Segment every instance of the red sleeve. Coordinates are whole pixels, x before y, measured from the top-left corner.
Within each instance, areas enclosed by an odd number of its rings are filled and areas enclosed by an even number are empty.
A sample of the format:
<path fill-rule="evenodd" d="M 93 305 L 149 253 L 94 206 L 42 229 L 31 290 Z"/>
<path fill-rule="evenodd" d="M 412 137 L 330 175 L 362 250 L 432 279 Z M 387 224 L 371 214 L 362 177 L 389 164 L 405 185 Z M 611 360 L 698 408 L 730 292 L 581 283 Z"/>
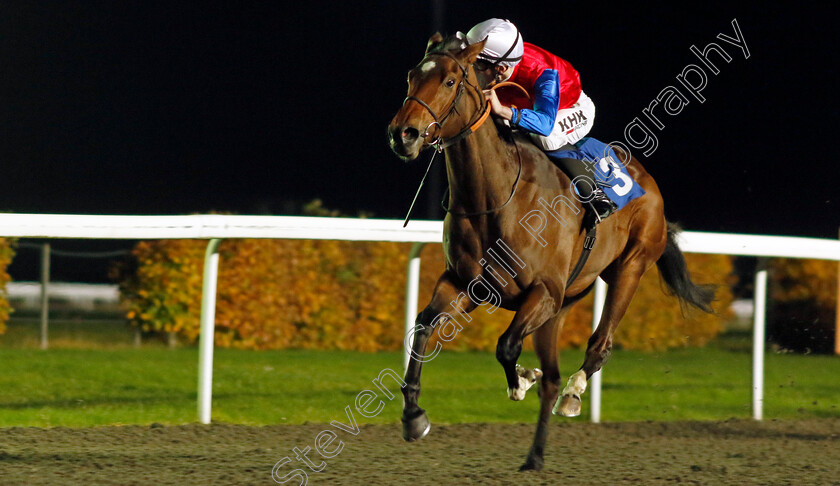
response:
<path fill-rule="evenodd" d="M 560 99 L 558 109 L 568 108 L 574 105 L 579 99 L 581 92 L 581 86 L 579 73 L 574 69 L 570 63 L 562 59 L 558 58 L 559 62 L 557 68 L 560 81 Z"/>

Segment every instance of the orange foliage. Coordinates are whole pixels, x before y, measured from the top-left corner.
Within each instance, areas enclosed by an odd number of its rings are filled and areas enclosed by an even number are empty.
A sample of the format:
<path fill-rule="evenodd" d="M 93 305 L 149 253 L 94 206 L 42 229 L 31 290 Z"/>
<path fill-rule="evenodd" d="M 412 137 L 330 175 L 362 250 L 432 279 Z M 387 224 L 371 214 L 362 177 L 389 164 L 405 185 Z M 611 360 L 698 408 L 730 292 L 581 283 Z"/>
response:
<path fill-rule="evenodd" d="M 225 240 L 220 247 L 220 271 L 217 294 L 215 342 L 220 346 L 256 349 L 309 348 L 371 351 L 400 349 L 403 341 L 404 298 L 409 244 L 402 243 L 313 240 L 248 240 Z M 131 321 L 147 330 L 175 332 L 192 342 L 198 337 L 203 259 L 207 242 L 195 240 L 165 240 L 139 243 L 134 251 L 138 264 L 136 276 L 123 282 L 122 295 Z M 704 344 L 720 330 L 720 319 L 696 314 L 688 320 L 682 319 L 676 299 L 663 296 L 653 270 L 645 278 L 616 337 L 616 344 L 625 348 L 650 349 Z M 489 315 L 482 306 L 471 314 L 472 322 L 459 321 L 465 326 L 453 341 L 443 344 L 447 349 L 494 350 L 498 338 L 511 321 L 514 313 L 500 309 Z M 591 334 L 592 296 L 588 296 L 570 313 L 560 337 L 561 347 L 583 347 Z M 731 272 L 729 257 L 699 255 L 687 257 L 696 281 L 724 283 Z M 435 283 L 445 265 L 440 244 L 425 247 L 421 266 L 420 309 L 428 302 Z M 727 309 L 732 297 L 725 285 L 719 292 L 719 308 Z"/>
<path fill-rule="evenodd" d="M 216 342 L 219 346 L 258 349 L 302 348 L 363 350 L 398 349 L 401 345 L 405 274 L 409 244 L 369 243 L 323 240 L 224 240 L 219 248 L 220 262 L 216 307 Z M 162 240 L 141 243 L 133 250 L 138 262 L 137 276 L 122 283 L 122 298 L 130 320 L 144 329 L 176 333 L 193 342 L 199 334 L 201 283 L 206 242 L 197 240 Z"/>
<path fill-rule="evenodd" d="M 198 318 L 200 310 L 201 280 L 205 242 L 193 240 L 156 240 L 139 242 L 133 251 L 137 264 L 137 271 L 120 284 L 121 300 L 127 311 L 127 316 L 131 322 L 147 331 L 172 332 L 180 334 L 190 339 L 195 339 L 198 334 Z"/>
<path fill-rule="evenodd" d="M 15 254 L 14 247 L 17 239 L 5 238 L 0 238 L 0 334 L 4 333 L 6 329 L 6 323 L 9 319 L 10 315 L 13 310 L 8 301 L 8 296 L 6 286 L 11 280 L 7 270 Z"/>
<path fill-rule="evenodd" d="M 769 270 L 771 280 L 772 300 L 779 302 L 784 302 L 804 300 L 810 301 L 816 306 L 831 309 L 835 309 L 838 290 L 838 263 L 826 260 L 792 259 L 779 258 L 770 261 Z"/>

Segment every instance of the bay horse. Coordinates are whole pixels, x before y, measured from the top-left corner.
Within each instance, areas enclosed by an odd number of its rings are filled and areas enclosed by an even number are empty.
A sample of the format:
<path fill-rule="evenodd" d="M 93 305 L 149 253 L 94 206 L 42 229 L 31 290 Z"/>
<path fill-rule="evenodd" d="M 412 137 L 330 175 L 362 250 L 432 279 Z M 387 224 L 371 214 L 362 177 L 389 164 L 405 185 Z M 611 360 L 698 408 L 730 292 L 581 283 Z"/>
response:
<path fill-rule="evenodd" d="M 585 214 L 567 176 L 535 145 L 522 134 L 506 134 L 493 123 L 483 123 L 490 111 L 472 65 L 483 48 L 483 42 L 467 45 L 459 35 L 444 39 L 437 33 L 429 39 L 424 59 L 408 73 L 408 96 L 388 127 L 391 150 L 406 161 L 416 159 L 422 149 L 431 145 L 444 153 L 449 194 L 442 241 L 446 260 L 445 269 L 436 284 L 431 301 L 417 316 L 410 361 L 404 379 L 403 437 L 410 442 L 426 436 L 431 426 L 424 409 L 418 407 L 421 369 L 427 341 L 435 329 L 460 329 L 459 318 L 469 323 L 471 310 L 489 304 L 516 312 L 511 324 L 498 340 L 496 356 L 504 370 L 510 399 L 523 400 L 526 390 L 539 380 L 540 410 L 534 441 L 521 470 L 542 469 L 550 413 L 573 417 L 580 414 L 582 394 L 590 377 L 601 368 L 610 354 L 615 329 L 627 309 L 643 274 L 655 263 L 671 293 L 683 302 L 712 313 L 713 288 L 693 284 L 675 238 L 678 228 L 666 222 L 662 197 L 655 181 L 627 151 L 622 151 L 628 173 L 647 192 L 598 225 L 600 236 L 584 267 L 572 282 L 569 277 L 585 246 Z M 599 324 L 589 340 L 582 368 L 570 377 L 559 401 L 561 378 L 558 366 L 557 338 L 569 309 L 590 291 L 599 275 L 609 284 L 605 307 Z M 533 343 L 542 370 L 529 370 L 517 365 L 524 338 L 533 333 Z M 543 232 L 535 235 L 529 215 L 542 208 L 554 218 L 543 218 L 543 222 L 560 223 L 559 209 L 566 224 L 541 225 Z M 479 282 L 485 290 L 485 297 L 476 297 Z"/>

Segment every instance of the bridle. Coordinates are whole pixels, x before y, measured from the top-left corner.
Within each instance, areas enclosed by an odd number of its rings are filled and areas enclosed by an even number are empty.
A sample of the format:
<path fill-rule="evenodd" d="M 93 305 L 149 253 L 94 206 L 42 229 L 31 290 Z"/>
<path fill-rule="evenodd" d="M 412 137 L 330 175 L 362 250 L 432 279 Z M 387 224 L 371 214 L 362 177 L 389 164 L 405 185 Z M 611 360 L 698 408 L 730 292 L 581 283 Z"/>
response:
<path fill-rule="evenodd" d="M 439 117 L 427 103 L 414 96 L 407 96 L 403 102 L 403 106 L 409 101 L 415 101 L 426 109 L 435 120 L 426 127 L 423 136 L 424 140 L 428 137 L 430 128 L 437 124 L 439 132 L 451 113 L 457 113 L 457 105 L 465 89 L 464 83 L 475 89 L 480 99 L 484 99 L 484 107 L 473 115 L 473 121 L 451 138 L 443 140 L 440 134 L 431 142 L 425 144 L 435 148 L 428 166 L 409 209 L 403 227 L 407 225 L 410 215 L 436 154 L 442 152 L 443 149 L 468 136 L 479 127 L 488 117 L 491 109 L 490 102 L 484 97 L 479 87 L 469 82 L 467 68 L 453 55 L 446 51 L 433 51 L 424 56 L 421 65 L 429 55 L 441 55 L 449 57 L 454 60 L 464 74 L 459 82 L 458 90 L 452 102 L 443 117 Z M 517 143 L 513 139 L 513 144 L 516 149 L 518 162 L 518 172 L 509 196 L 505 203 L 495 208 L 474 212 L 455 212 L 446 206 L 445 201 L 449 192 L 448 185 L 441 202 L 442 208 L 449 214 L 460 217 L 472 217 L 494 213 L 499 211 L 505 207 L 512 201 L 522 175 L 522 164 L 521 155 Z M 567 281 L 567 285 L 571 285 L 576 279 L 585 265 L 596 240 L 596 233 L 597 225 L 593 225 L 587 232 L 581 254 Z M 529 97 L 527 91 L 518 84 L 510 82 L 499 82 L 492 85 L 490 89 L 496 89 L 503 86 L 510 85 L 522 91 Z M 495 58 L 495 64 L 506 59 L 513 47 L 500 58 Z M 517 30 L 517 42 L 520 35 Z"/>
<path fill-rule="evenodd" d="M 426 109 L 432 117 L 434 121 L 427 126 L 422 135 L 424 139 L 424 145 L 435 149 L 410 207 L 403 226 L 407 225 L 412 210 L 437 153 L 441 152 L 446 148 L 467 137 L 480 127 L 490 115 L 491 109 L 491 104 L 484 96 L 480 87 L 470 82 L 468 68 L 462 64 L 454 55 L 445 50 L 429 51 L 419 65 L 422 65 L 430 55 L 445 56 L 451 58 L 461 70 L 462 76 L 459 81 L 455 97 L 442 117 L 438 116 L 428 103 L 414 96 L 407 96 L 403 102 L 403 106 L 410 101 L 415 101 Z M 469 123 L 455 135 L 445 140 L 440 133 L 444 124 L 453 113 L 458 113 L 457 108 L 458 103 L 465 90 L 465 84 L 476 91 L 479 98 L 485 100 L 482 109 L 476 111 Z M 447 213 L 461 217 L 470 217 L 494 213 L 504 208 L 512 201 L 521 178 L 522 168 L 521 156 L 518 146 L 514 140 L 517 153 L 518 165 L 518 172 L 508 199 L 500 206 L 486 210 L 465 213 L 453 211 L 444 204 L 449 192 L 448 186 L 441 202 L 441 206 Z M 431 142 L 425 142 L 431 128 L 436 124 L 438 128 L 438 136 Z M 513 85 L 524 91 L 522 87 L 513 83 L 497 83 L 490 89 L 495 89 L 504 85 Z"/>
<path fill-rule="evenodd" d="M 407 96 L 403 102 L 403 106 L 410 101 L 415 101 L 428 111 L 434 121 L 427 126 L 422 135 L 424 140 L 429 137 L 431 128 L 437 124 L 438 135 L 432 142 L 424 142 L 424 145 L 432 147 L 438 152 L 442 152 L 447 147 L 468 136 L 480 127 L 489 116 L 491 107 L 489 102 L 485 99 L 481 110 L 477 110 L 469 124 L 455 135 L 445 140 L 440 136 L 444 124 L 453 113 L 458 113 L 457 107 L 467 85 L 475 91 L 479 99 L 483 99 L 481 88 L 469 81 L 469 75 L 468 68 L 462 64 L 453 54 L 444 50 L 428 52 L 420 63 L 421 66 L 429 56 L 445 56 L 451 58 L 461 70 L 462 76 L 458 83 L 456 94 L 443 116 L 436 114 L 429 104 L 414 96 Z"/>

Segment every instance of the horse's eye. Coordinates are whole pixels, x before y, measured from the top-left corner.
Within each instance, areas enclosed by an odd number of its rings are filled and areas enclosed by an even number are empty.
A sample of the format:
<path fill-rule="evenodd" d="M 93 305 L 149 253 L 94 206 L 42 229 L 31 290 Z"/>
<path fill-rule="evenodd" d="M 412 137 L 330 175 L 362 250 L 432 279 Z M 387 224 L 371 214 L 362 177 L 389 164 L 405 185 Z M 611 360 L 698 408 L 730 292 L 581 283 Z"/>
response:
<path fill-rule="evenodd" d="M 455 84 L 455 80 L 453 79 L 449 79 L 445 82 L 445 86 L 449 88 L 453 87 Z"/>

